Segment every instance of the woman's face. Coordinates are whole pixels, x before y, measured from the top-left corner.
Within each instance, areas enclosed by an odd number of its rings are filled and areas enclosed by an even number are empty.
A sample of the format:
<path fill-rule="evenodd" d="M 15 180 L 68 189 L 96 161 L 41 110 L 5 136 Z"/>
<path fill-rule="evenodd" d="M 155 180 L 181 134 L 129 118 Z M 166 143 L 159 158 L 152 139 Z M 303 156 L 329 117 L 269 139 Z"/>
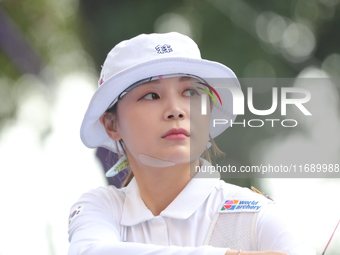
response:
<path fill-rule="evenodd" d="M 176 77 L 172 78 L 167 78 L 151 81 L 138 86 L 126 94 L 118 103 L 116 121 L 117 138 L 123 140 L 128 157 L 133 157 L 137 162 L 142 154 L 153 158 L 178 164 L 191 162 L 199 157 L 205 149 L 209 136 L 209 130 L 210 112 L 205 115 L 201 115 L 201 95 L 203 91 L 196 87 L 202 87 L 195 79 L 187 77 Z"/>

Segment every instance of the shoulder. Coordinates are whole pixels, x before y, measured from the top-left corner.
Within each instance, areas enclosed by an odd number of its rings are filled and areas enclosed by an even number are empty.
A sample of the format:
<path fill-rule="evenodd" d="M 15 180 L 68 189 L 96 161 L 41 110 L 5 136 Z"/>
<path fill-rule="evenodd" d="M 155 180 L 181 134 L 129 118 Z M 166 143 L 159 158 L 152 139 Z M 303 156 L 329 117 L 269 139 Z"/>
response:
<path fill-rule="evenodd" d="M 111 186 L 103 187 L 99 187 L 95 189 L 90 190 L 82 195 L 79 200 L 84 200 L 89 202 L 94 201 L 99 201 L 109 203 L 115 202 L 116 203 L 123 202 L 125 198 L 125 189 L 119 189 L 115 187 L 110 185 Z"/>
<path fill-rule="evenodd" d="M 307 232 L 308 230 L 301 229 L 299 225 L 295 224 L 287 215 L 287 210 L 292 210 L 292 208 L 286 208 L 285 206 L 278 204 L 270 204 L 263 209 L 259 214 L 257 221 L 256 227 L 258 242 L 258 246 L 260 250 L 266 250 L 270 249 L 274 250 L 283 251 L 289 254 L 295 255 L 296 254 L 310 254 L 315 255 L 315 252 L 306 237 L 308 233 Z"/>
<path fill-rule="evenodd" d="M 225 196 L 231 198 L 236 197 L 243 198 L 256 199 L 270 202 L 274 202 L 273 201 L 267 198 L 264 194 L 260 194 L 248 188 L 228 183 L 222 180 L 221 179 L 216 187 L 219 191 L 225 194 Z"/>
<path fill-rule="evenodd" d="M 79 218 L 78 215 L 86 215 L 95 213 L 96 214 L 101 212 L 104 213 L 117 216 L 121 214 L 121 213 L 125 198 L 125 189 L 118 189 L 112 185 L 107 187 L 101 187 L 94 189 L 90 190 L 82 195 L 70 209 L 69 223 L 71 223 L 75 218 Z"/>

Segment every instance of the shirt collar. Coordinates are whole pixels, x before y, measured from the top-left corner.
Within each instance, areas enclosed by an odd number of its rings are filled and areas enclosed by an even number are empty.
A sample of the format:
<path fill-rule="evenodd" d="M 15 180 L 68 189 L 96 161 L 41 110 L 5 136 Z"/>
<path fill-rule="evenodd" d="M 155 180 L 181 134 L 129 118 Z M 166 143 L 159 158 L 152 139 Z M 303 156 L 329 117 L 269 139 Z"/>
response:
<path fill-rule="evenodd" d="M 203 173 L 199 172 L 190 181 L 177 197 L 176 197 L 168 207 L 160 213 L 160 216 L 178 219 L 188 219 L 203 203 L 213 190 L 219 181 L 220 177 L 218 173 L 214 176 L 207 178 Z M 140 195 L 138 185 L 135 179 L 133 178 L 125 190 L 126 197 L 124 202 L 121 221 L 121 225 L 132 226 L 151 219 L 155 217 L 149 209 L 145 205 Z M 201 166 L 210 166 L 211 164 L 207 160 L 202 160 Z"/>

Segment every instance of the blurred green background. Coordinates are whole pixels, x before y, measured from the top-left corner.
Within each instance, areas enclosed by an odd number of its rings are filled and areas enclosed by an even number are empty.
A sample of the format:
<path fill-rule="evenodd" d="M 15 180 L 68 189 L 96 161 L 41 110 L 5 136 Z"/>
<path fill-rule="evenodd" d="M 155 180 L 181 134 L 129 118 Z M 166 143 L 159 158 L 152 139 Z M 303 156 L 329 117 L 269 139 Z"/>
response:
<path fill-rule="evenodd" d="M 51 0 L 1 0 L 0 5 L 0 147 L 2 184 L 7 184 L 6 191 L 19 184 L 32 186 L 31 179 L 40 178 L 47 184 L 33 194 L 50 193 L 51 186 L 55 185 L 53 199 L 70 194 L 56 191 L 66 182 L 62 177 L 58 185 L 51 173 L 41 170 L 34 172 L 38 161 L 42 170 L 59 161 L 58 174 L 64 170 L 69 182 L 64 185 L 74 192 L 64 206 L 69 207 L 76 197 L 87 189 L 106 184 L 99 170 L 96 178 L 75 192 L 78 182 L 82 182 L 82 176 L 69 173 L 76 168 L 81 168 L 85 156 L 78 156 L 78 147 L 74 147 L 70 140 L 63 140 L 59 149 L 50 141 L 55 133 L 77 136 L 80 122 L 91 93 L 95 90 L 101 66 L 111 48 L 121 41 L 143 33 L 178 31 L 193 38 L 199 46 L 203 58 L 220 62 L 228 66 L 241 78 L 295 78 L 307 73 L 312 76 L 320 73 L 325 77 L 339 77 L 340 65 L 340 0 L 289 0 L 283 1 L 253 0 L 177 0 L 167 1 L 145 0 L 103 0 L 99 1 Z M 239 139 L 245 137 L 243 129 L 234 129 L 217 142 L 223 151 L 227 151 L 227 157 L 238 164 L 252 165 L 251 154 L 259 148 L 253 146 L 267 138 L 276 136 L 282 139 L 289 135 L 280 129 L 268 134 L 266 129 L 259 130 L 250 139 Z M 313 190 L 322 189 L 326 186 L 339 188 L 339 180 L 308 180 L 300 185 L 288 187 L 296 181 L 275 185 L 268 180 L 254 179 L 226 179 L 243 186 L 255 185 L 267 193 L 278 194 L 289 188 L 301 187 L 286 195 L 297 193 L 308 197 L 310 193 L 300 192 L 304 186 L 316 185 Z M 62 254 L 68 245 L 57 248 L 61 233 L 67 228 L 53 231 L 54 221 L 47 218 L 46 223 L 42 228 L 47 239 L 43 254 Z M 328 238 L 319 236 L 316 248 L 321 251 Z M 36 204 L 39 208 L 50 198 L 46 195 Z M 17 195 L 4 199 L 10 204 L 21 196 Z M 49 146 L 54 147 L 53 156 L 44 154 Z M 329 246 L 329 254 L 336 254 L 337 246 Z M 65 128 L 67 122 L 75 121 L 74 129 Z M 339 137 L 335 137 L 336 142 L 335 151 L 339 156 Z M 331 222 L 325 232 L 329 233 L 335 224 Z M 14 254 L 9 251 L 0 249 L 0 254 Z M 338 93 L 334 105 L 339 106 Z M 29 155 L 33 150 L 38 154 L 34 157 Z M 24 179 L 20 173 L 26 169 Z M 334 110 L 338 120 L 338 108 Z M 45 203 L 53 208 L 53 202 Z M 60 212 L 49 207 L 44 209 Z M 71 161 L 78 162 L 69 167 Z M 63 159 L 62 154 L 69 154 Z M 335 93 L 339 91 L 338 84 Z"/>

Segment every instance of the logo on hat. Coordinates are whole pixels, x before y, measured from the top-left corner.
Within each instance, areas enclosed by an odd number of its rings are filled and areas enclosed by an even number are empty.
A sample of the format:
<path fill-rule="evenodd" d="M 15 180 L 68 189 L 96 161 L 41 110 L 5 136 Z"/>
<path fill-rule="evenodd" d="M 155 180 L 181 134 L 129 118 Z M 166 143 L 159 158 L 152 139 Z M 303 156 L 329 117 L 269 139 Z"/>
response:
<path fill-rule="evenodd" d="M 170 45 L 166 44 L 162 45 L 164 46 L 159 45 L 158 44 L 155 48 L 158 54 L 160 54 L 169 53 L 173 51 L 173 50 Z"/>

